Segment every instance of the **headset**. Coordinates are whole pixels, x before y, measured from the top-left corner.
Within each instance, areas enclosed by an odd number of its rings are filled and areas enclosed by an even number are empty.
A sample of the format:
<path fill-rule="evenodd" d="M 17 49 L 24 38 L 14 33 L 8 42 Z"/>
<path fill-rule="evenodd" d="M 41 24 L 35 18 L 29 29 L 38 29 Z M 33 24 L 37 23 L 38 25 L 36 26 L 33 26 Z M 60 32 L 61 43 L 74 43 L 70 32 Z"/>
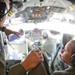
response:
<path fill-rule="evenodd" d="M 75 46 L 72 50 L 71 61 L 72 68 L 73 66 L 75 69 Z M 74 40 L 70 41 L 75 45 L 75 40 L 73 41 Z"/>
<path fill-rule="evenodd" d="M 3 1 L 5 0 L 0 0 L 0 21 L 3 20 L 4 17 L 8 12 L 7 6 L 5 2 Z"/>
<path fill-rule="evenodd" d="M 75 69 L 75 52 L 73 55 L 72 53 L 71 59 L 71 63 L 72 67 L 74 67 Z"/>
<path fill-rule="evenodd" d="M 43 32 L 42 36 L 43 36 L 44 39 L 49 36 L 46 34 L 48 33 Z"/>

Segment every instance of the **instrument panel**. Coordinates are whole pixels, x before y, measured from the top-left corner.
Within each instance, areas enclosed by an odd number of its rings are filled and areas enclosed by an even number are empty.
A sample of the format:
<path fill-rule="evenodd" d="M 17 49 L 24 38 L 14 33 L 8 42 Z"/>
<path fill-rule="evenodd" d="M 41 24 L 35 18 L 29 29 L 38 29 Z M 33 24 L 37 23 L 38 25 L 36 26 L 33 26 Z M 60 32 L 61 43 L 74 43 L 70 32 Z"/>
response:
<path fill-rule="evenodd" d="M 40 7 L 36 6 L 37 7 L 27 7 L 26 9 L 19 13 L 19 15 L 22 14 L 25 20 L 25 22 L 36 22 L 34 23 L 39 22 L 45 21 L 49 16 L 52 16 L 52 13 L 55 12 L 63 12 L 64 10 L 64 8 L 58 7 L 48 6 L 44 6 Z M 17 13 L 17 15 L 18 15 L 18 14 Z"/>

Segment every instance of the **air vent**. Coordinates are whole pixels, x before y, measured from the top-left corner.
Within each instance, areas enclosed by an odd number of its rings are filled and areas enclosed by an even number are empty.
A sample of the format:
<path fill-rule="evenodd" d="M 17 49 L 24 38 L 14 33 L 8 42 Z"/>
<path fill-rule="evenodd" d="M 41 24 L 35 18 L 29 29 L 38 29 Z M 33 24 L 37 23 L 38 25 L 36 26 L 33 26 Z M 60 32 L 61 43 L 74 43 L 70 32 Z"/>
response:
<path fill-rule="evenodd" d="M 24 0 L 25 3 L 27 0 Z"/>
<path fill-rule="evenodd" d="M 40 0 L 38 1 L 43 2 L 45 0 Z"/>

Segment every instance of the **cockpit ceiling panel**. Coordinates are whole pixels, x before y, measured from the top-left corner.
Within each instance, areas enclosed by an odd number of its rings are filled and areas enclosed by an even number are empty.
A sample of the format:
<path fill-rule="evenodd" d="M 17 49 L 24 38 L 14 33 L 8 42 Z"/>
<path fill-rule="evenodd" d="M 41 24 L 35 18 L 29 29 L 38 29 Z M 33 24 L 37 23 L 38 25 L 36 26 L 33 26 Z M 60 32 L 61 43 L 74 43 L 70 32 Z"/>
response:
<path fill-rule="evenodd" d="M 42 0 L 42 2 L 39 1 L 41 0 L 9 0 L 13 2 L 11 2 L 12 6 L 12 9 L 11 10 L 15 13 L 17 13 L 24 10 L 28 7 L 39 7 L 50 6 L 54 7 L 65 8 L 65 9 L 74 4 L 71 4 L 73 3 L 67 0 Z M 12 5 L 12 3 L 13 3 L 13 4 Z"/>
<path fill-rule="evenodd" d="M 25 7 L 34 6 L 40 6 L 38 7 L 47 6 L 54 6 L 66 8 L 71 5 L 72 5 L 72 3 L 68 1 L 64 0 L 45 0 L 42 2 L 41 2 L 38 0 L 29 0 L 29 1 L 24 3 Z"/>
<path fill-rule="evenodd" d="M 72 5 L 72 1 L 71 3 L 70 0 L 42 0 L 42 3 L 41 0 L 12 0 L 13 1 L 18 1 L 23 3 L 24 7 L 35 6 L 40 6 L 38 7 L 45 6 L 56 6 L 65 8 L 71 5 Z M 10 1 L 11 1 L 11 0 L 10 0 Z"/>

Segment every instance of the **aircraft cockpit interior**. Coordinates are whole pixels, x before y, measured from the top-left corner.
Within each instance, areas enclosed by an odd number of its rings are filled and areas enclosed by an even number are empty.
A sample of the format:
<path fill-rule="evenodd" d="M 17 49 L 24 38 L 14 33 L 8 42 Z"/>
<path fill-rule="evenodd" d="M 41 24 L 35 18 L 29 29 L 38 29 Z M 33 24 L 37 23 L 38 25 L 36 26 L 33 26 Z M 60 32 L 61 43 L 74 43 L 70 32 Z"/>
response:
<path fill-rule="evenodd" d="M 37 50 L 37 49 L 41 50 L 41 52 L 45 54 L 47 58 L 49 67 L 52 72 L 56 70 L 62 70 L 67 68 L 68 66 L 61 61 L 59 55 L 58 55 L 60 50 L 64 49 L 65 46 L 67 42 L 74 38 L 75 38 L 75 6 L 75 0 L 9 0 L 10 2 L 11 7 L 9 12 L 8 13 L 8 17 L 4 24 L 4 26 L 8 28 L 9 29 L 20 32 L 22 34 L 19 36 L 13 34 L 9 35 L 9 40 L 5 35 L 4 38 L 6 51 L 5 50 L 6 67 L 7 70 L 5 71 L 8 71 L 9 67 L 14 64 L 22 62 L 27 56 L 30 52 L 32 50 Z M 47 40 L 45 39 L 46 37 L 47 39 Z"/>

